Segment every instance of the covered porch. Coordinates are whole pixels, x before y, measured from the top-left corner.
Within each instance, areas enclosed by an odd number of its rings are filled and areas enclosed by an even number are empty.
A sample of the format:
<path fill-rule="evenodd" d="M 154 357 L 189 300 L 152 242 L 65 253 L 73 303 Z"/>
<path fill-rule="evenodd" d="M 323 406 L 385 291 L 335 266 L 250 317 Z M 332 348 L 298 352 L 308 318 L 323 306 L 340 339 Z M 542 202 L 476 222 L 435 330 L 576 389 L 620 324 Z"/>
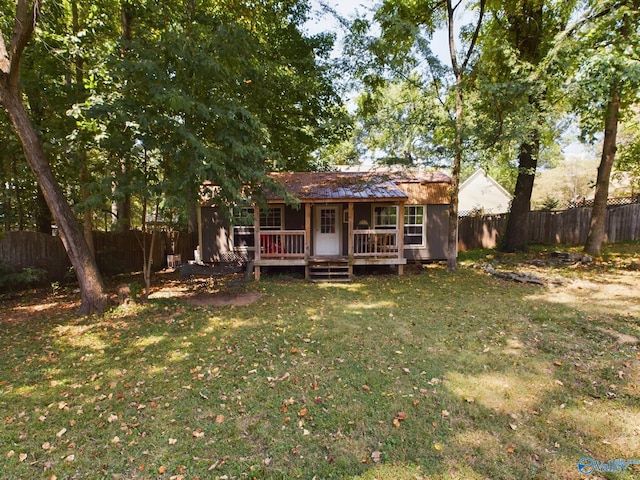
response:
<path fill-rule="evenodd" d="M 257 221 L 254 230 L 254 258 L 255 278 L 260 279 L 261 267 L 276 267 L 299 266 L 305 268 L 305 278 L 311 280 L 349 280 L 353 274 L 353 267 L 357 265 L 383 265 L 396 266 L 399 275 L 403 275 L 403 268 L 406 263 L 404 256 L 403 219 L 404 199 L 402 192 L 396 192 L 399 198 L 384 197 L 385 203 L 375 206 L 371 198 L 364 198 L 359 201 L 335 202 L 322 202 L 306 201 L 300 206 L 304 213 L 300 219 L 305 225 L 289 225 L 297 228 L 264 229 Z M 384 218 L 384 225 L 377 225 L 381 220 L 376 221 L 376 208 L 395 212 L 391 218 Z M 260 211 L 256 205 L 254 212 L 255 218 L 260 218 Z M 372 219 L 373 227 L 368 226 L 368 218 Z"/>

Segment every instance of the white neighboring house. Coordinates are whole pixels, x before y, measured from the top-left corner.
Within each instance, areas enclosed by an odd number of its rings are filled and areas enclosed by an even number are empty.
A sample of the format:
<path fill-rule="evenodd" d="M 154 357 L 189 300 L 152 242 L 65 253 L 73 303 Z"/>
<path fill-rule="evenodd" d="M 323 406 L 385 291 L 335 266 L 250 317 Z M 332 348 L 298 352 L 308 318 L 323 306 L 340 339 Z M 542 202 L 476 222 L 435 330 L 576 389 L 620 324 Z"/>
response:
<path fill-rule="evenodd" d="M 482 169 L 479 168 L 466 180 L 460 185 L 459 192 L 459 204 L 458 209 L 460 217 L 478 214 L 499 214 L 508 212 L 510 208 L 510 204 L 512 200 L 512 195 L 495 180 Z"/>

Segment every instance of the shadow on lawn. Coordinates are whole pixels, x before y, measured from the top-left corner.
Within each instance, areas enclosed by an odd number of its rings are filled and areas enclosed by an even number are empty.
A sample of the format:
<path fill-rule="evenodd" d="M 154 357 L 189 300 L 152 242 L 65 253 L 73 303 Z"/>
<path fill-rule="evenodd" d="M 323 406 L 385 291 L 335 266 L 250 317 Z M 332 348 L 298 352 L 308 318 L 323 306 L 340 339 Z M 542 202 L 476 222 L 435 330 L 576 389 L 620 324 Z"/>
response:
<path fill-rule="evenodd" d="M 601 460 L 633 457 L 639 450 L 638 347 L 616 343 L 615 338 L 598 330 L 603 324 L 620 330 L 625 322 L 638 322 L 590 307 L 588 315 L 571 306 L 545 300 L 546 291 L 536 287 L 508 284 L 469 270 L 451 274 L 432 269 L 419 276 L 370 278 L 348 285 L 264 282 L 250 286 L 264 296 L 255 304 L 242 307 L 191 307 L 180 301 L 160 299 L 98 317 L 79 319 L 66 315 L 30 317 L 19 324 L 3 325 L 1 405 L 4 413 L 0 468 L 16 477 L 85 476 L 95 474 L 117 478 L 167 478 L 171 476 L 247 478 L 494 478 L 580 478 L 576 464 L 584 455 Z"/>

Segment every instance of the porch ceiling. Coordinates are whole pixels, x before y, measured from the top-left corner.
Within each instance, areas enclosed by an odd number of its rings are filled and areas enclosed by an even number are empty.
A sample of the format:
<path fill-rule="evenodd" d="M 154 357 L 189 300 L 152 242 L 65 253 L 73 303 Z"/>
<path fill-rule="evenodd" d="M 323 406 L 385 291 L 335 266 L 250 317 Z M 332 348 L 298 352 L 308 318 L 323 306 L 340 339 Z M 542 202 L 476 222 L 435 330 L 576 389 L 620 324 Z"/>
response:
<path fill-rule="evenodd" d="M 299 198 L 302 202 L 319 201 L 339 201 L 348 200 L 352 201 L 391 200 L 405 200 L 410 197 L 387 176 L 378 174 L 346 172 L 284 172 L 271 174 L 272 178 L 285 186 L 287 192 Z M 267 194 L 269 200 L 279 200 L 279 197 Z"/>

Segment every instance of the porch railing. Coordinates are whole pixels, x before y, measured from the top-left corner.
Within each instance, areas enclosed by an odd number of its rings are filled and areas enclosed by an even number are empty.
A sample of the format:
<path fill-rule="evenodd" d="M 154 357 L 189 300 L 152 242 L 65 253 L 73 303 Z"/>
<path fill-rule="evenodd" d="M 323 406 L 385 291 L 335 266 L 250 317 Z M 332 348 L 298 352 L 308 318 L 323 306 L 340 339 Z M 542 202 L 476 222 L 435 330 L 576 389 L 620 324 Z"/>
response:
<path fill-rule="evenodd" d="M 398 230 L 390 229 L 369 229 L 365 230 L 354 230 L 354 255 L 362 257 L 397 257 L 399 252 L 398 243 Z"/>
<path fill-rule="evenodd" d="M 260 256 L 265 259 L 270 258 L 276 258 L 280 259 L 289 258 L 303 258 L 305 255 L 305 230 L 287 230 L 285 231 L 260 231 Z"/>

